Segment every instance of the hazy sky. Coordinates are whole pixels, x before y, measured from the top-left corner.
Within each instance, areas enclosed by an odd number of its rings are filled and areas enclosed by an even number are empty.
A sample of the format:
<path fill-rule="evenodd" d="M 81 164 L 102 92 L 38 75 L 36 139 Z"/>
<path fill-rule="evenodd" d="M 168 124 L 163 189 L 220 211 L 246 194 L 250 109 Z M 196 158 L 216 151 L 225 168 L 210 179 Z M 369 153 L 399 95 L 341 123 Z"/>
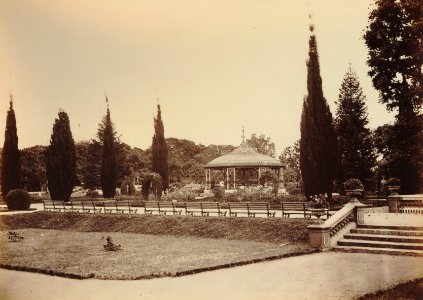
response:
<path fill-rule="evenodd" d="M 75 141 L 93 138 L 106 108 L 104 98 L 105 91 L 109 98 L 112 118 L 123 142 L 145 149 L 150 146 L 153 133 L 153 121 L 158 97 L 161 105 L 166 137 L 184 138 L 203 144 L 240 144 L 243 124 L 248 137 L 253 133 L 268 135 L 275 142 L 278 153 L 301 136 L 299 128 L 303 98 L 306 93 L 306 61 L 308 53 L 308 14 L 312 14 L 316 30 L 324 93 L 334 115 L 341 82 L 350 62 L 358 75 L 368 102 L 370 127 L 374 128 L 394 119 L 378 101 L 378 93 L 373 89 L 366 64 L 367 51 L 362 36 L 366 26 L 371 1 L 365 0 L 224 0 L 22 0 L 0 0 L 0 129 L 4 127 L 10 92 L 14 95 L 20 148 L 49 143 L 53 122 L 60 108 L 68 112 Z M 0 140 L 1 146 L 5 137 L 1 133 Z"/>

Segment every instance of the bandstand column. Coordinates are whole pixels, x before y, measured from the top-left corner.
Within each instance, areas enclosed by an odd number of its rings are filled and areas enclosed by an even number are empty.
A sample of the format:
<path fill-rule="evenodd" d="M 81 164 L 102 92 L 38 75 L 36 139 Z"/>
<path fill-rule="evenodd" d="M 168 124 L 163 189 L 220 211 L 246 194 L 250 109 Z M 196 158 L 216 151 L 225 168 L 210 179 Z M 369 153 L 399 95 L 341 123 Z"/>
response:
<path fill-rule="evenodd" d="M 205 169 L 205 189 L 208 190 L 209 189 L 208 184 L 208 176 L 207 172 L 208 174 L 208 169 Z"/>
<path fill-rule="evenodd" d="M 260 166 L 258 169 L 258 177 L 257 186 L 261 185 L 260 184 L 261 170 Z"/>
<path fill-rule="evenodd" d="M 226 168 L 226 189 L 229 189 L 229 170 L 230 169 Z"/>
<path fill-rule="evenodd" d="M 283 168 L 279 168 L 278 175 L 279 182 L 278 183 L 278 188 L 284 188 L 283 183 Z"/>
<path fill-rule="evenodd" d="M 234 168 L 234 181 L 233 186 L 236 191 L 236 168 Z"/>

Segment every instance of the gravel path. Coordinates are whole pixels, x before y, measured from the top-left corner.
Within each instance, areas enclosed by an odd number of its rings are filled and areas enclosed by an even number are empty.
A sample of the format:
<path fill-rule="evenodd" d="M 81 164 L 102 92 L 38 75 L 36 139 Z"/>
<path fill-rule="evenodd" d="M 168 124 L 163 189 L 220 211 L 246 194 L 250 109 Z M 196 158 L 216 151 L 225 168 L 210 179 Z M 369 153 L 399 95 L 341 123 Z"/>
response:
<path fill-rule="evenodd" d="M 199 299 L 203 300 L 211 299 L 351 299 L 356 296 L 392 286 L 402 282 L 423 276 L 423 258 L 417 257 L 353 253 L 340 253 L 328 252 L 289 258 L 228 269 L 202 273 L 178 278 L 166 278 L 137 281 L 105 281 L 92 279 L 86 280 L 74 280 L 44 275 L 21 272 L 0 269 L 0 299 L 102 299 Z"/>

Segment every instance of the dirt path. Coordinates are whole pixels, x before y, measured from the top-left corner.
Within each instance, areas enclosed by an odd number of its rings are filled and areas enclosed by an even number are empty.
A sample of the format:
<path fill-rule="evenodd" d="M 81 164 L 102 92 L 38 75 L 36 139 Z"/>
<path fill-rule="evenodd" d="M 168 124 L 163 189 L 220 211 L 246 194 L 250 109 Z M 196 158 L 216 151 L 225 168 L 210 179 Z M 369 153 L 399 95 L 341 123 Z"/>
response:
<path fill-rule="evenodd" d="M 350 253 L 336 253 L 330 252 L 289 258 L 280 260 L 209 272 L 177 278 L 167 278 L 139 281 L 72 280 L 44 275 L 21 272 L 0 269 L 0 299 L 128 299 L 240 299 L 350 299 L 356 296 L 390 286 L 412 279 L 423 276 L 423 258 L 416 257 Z"/>

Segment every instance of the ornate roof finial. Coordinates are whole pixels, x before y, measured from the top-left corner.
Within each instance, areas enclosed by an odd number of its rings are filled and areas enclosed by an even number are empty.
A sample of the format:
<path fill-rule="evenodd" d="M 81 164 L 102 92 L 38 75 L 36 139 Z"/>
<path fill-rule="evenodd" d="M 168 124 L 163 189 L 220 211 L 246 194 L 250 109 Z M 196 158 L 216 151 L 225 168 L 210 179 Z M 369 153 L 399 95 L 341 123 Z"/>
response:
<path fill-rule="evenodd" d="M 10 109 L 13 109 L 13 96 L 10 92 Z"/>
<path fill-rule="evenodd" d="M 242 127 L 242 137 L 241 135 L 242 139 L 242 143 L 246 142 L 245 141 L 245 135 L 244 124 Z"/>

